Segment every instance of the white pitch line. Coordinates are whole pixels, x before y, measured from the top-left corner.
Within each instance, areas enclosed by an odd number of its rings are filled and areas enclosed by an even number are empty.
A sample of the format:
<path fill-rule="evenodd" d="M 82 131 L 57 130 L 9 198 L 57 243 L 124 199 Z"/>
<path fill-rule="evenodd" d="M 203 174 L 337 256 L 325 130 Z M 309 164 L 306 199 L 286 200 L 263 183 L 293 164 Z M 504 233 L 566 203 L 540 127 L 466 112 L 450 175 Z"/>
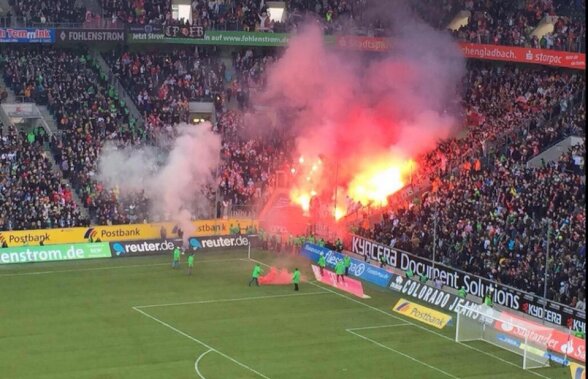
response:
<path fill-rule="evenodd" d="M 143 305 L 135 306 L 132 308 L 141 309 L 157 307 L 176 306 L 198 304 L 220 303 L 225 302 L 231 302 L 252 300 L 265 299 L 278 298 L 300 296 L 320 295 L 331 294 L 326 291 L 316 291 L 318 292 L 301 293 L 293 294 L 271 295 L 263 296 L 245 297 L 237 298 L 221 299 L 207 300 L 186 302 L 174 303 L 161 304 Z"/>
<path fill-rule="evenodd" d="M 467 348 L 478 352 L 488 356 L 492 357 L 509 365 L 518 368 L 536 376 L 547 379 L 553 379 L 549 377 L 530 370 L 524 370 L 523 368 L 516 364 L 499 357 L 495 355 L 466 344 L 461 342 L 455 341 L 454 339 L 426 328 L 422 326 L 396 316 L 381 309 L 372 306 L 340 293 L 315 283 L 308 283 L 317 287 L 335 294 L 348 300 L 369 308 L 373 310 L 393 318 L 407 323 L 427 332 L 448 340 L 459 344 Z M 251 259 L 252 261 L 257 262 L 265 266 L 269 267 L 269 265 L 255 259 Z"/>
<path fill-rule="evenodd" d="M 200 355 L 195 362 L 195 370 L 198 376 L 202 379 L 206 379 L 201 373 L 199 369 L 199 364 L 201 359 L 207 354 L 213 351 L 213 350 L 210 349 Z"/>
<path fill-rule="evenodd" d="M 220 351 L 190 335 L 182 331 L 159 319 L 147 313 L 140 309 L 133 307 L 134 310 L 153 320 L 177 333 L 201 345 L 210 350 L 215 352 L 242 367 L 248 370 L 265 379 L 270 379 L 270 378 L 241 362 Z"/>
<path fill-rule="evenodd" d="M 155 264 L 134 265 L 112 266 L 98 267 L 82 269 L 63 270 L 41 271 L 18 273 L 0 274 L 0 278 L 3 277 L 25 276 L 34 275 L 52 274 L 61 273 L 82 272 L 91 271 L 105 270 L 118 269 L 132 268 L 143 267 L 148 267 L 163 266 L 167 265 L 171 266 L 171 263 L 159 263 Z M 234 258 L 232 259 L 211 259 L 198 261 L 198 263 L 216 262 L 239 261 L 242 259 Z M 57 263 L 57 262 L 51 262 L 53 263 Z M 46 262 L 47 263 L 52 263 L 50 262 Z"/>
<path fill-rule="evenodd" d="M 355 328 L 349 328 L 345 330 L 347 331 L 366 330 L 373 329 L 386 328 L 404 326 L 411 326 L 411 324 L 405 323 L 401 323 L 399 324 L 384 325 L 374 326 L 365 327 Z"/>
<path fill-rule="evenodd" d="M 356 336 L 373 343 L 378 346 L 396 353 L 415 362 L 431 369 L 439 372 L 446 376 L 451 377 L 449 378 L 459 379 L 459 378 L 443 370 L 429 364 L 425 362 L 419 360 L 407 354 L 402 352 L 380 343 L 377 341 L 371 339 L 360 334 L 347 329 L 346 331 Z"/>

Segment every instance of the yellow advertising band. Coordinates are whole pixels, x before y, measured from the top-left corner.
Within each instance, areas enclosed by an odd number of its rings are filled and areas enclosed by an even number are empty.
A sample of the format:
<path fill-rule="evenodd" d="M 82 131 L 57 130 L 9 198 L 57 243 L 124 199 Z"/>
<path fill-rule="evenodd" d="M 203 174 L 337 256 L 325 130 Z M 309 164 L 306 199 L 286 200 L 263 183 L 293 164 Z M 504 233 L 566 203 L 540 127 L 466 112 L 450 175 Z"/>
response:
<path fill-rule="evenodd" d="M 583 366 L 575 362 L 570 362 L 570 365 L 569 365 L 571 373 L 571 378 L 574 379 L 586 379 L 586 375 L 585 366 Z"/>
<path fill-rule="evenodd" d="M 152 224 L 134 224 L 103 226 L 94 226 L 87 228 L 80 227 L 61 229 L 44 229 L 20 231 L 8 231 L 0 232 L 0 246 L 16 247 L 23 246 L 39 245 L 41 242 L 46 245 L 51 244 L 57 244 L 80 243 L 99 240 L 103 242 L 116 241 L 150 239 L 160 239 L 161 229 L 165 228 L 168 238 L 177 237 L 176 225 L 172 223 L 154 223 Z M 234 218 L 236 219 L 203 220 L 193 221 L 193 230 L 183 231 L 186 236 L 226 235 L 230 234 L 230 227 L 240 226 L 241 232 L 245 233 L 248 227 L 253 226 L 257 228 L 258 224 L 257 220 Z"/>

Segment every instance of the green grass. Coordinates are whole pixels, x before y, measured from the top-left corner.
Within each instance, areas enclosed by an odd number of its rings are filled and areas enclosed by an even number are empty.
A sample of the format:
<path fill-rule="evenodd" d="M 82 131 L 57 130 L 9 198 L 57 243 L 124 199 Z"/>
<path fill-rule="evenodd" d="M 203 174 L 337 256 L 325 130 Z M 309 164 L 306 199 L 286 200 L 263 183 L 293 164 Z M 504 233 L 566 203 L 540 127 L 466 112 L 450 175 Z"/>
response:
<path fill-rule="evenodd" d="M 0 378 L 39 379 L 174 378 L 241 379 L 268 377 L 273 379 L 386 378 L 536 378 L 541 377 L 505 362 L 520 363 L 521 357 L 484 343 L 468 344 L 478 351 L 452 341 L 455 331 L 450 325 L 441 331 L 392 313 L 391 307 L 399 299 L 394 293 L 366 285 L 370 299 L 359 299 L 313 283 L 303 283 L 298 294 L 289 286 L 267 286 L 249 288 L 247 284 L 253 263 L 246 260 L 246 252 L 208 253 L 197 256 L 195 274 L 189 278 L 185 272 L 171 270 L 169 257 L 134 258 L 7 266 L 0 266 Z M 310 277 L 309 263 L 298 258 L 278 258 L 267 253 L 252 252 L 255 259 L 282 267 L 299 266 L 306 277 Z M 569 378 L 569 369 L 556 366 L 532 371 L 544 377 Z M 184 304 L 144 307 L 150 305 L 184 303 Z M 486 355 L 481 351 L 499 356 L 502 360 Z M 382 328 L 360 329 L 371 326 L 387 326 Z"/>

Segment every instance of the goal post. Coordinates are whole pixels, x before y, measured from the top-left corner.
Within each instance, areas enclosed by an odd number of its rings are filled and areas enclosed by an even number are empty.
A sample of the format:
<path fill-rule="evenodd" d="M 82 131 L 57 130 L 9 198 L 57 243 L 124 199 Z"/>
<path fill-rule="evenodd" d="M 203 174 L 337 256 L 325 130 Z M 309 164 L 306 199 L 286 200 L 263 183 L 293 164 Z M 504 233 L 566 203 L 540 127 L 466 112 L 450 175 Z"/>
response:
<path fill-rule="evenodd" d="M 483 341 L 521 356 L 522 360 L 521 365 L 523 369 L 529 369 L 549 367 L 549 356 L 547 352 L 547 343 L 551 329 L 539 325 L 531 327 L 528 323 L 524 325 L 508 316 L 485 305 L 470 306 L 460 305 L 456 308 L 457 315 L 455 341 L 461 343 L 469 341 Z"/>

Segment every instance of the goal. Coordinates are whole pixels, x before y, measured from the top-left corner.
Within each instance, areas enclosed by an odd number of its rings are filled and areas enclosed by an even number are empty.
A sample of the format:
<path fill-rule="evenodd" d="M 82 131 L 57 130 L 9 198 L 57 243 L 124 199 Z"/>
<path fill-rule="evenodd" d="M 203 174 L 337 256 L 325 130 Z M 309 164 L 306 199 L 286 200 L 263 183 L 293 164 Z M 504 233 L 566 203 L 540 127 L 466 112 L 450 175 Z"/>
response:
<path fill-rule="evenodd" d="M 470 306 L 460 305 L 456 308 L 457 315 L 455 340 L 459 342 L 473 341 L 480 340 L 522 356 L 522 369 L 531 369 L 549 366 L 549 356 L 547 350 L 547 342 L 552 329 L 539 326 L 533 326 L 527 323 L 524 324 L 485 305 Z"/>

